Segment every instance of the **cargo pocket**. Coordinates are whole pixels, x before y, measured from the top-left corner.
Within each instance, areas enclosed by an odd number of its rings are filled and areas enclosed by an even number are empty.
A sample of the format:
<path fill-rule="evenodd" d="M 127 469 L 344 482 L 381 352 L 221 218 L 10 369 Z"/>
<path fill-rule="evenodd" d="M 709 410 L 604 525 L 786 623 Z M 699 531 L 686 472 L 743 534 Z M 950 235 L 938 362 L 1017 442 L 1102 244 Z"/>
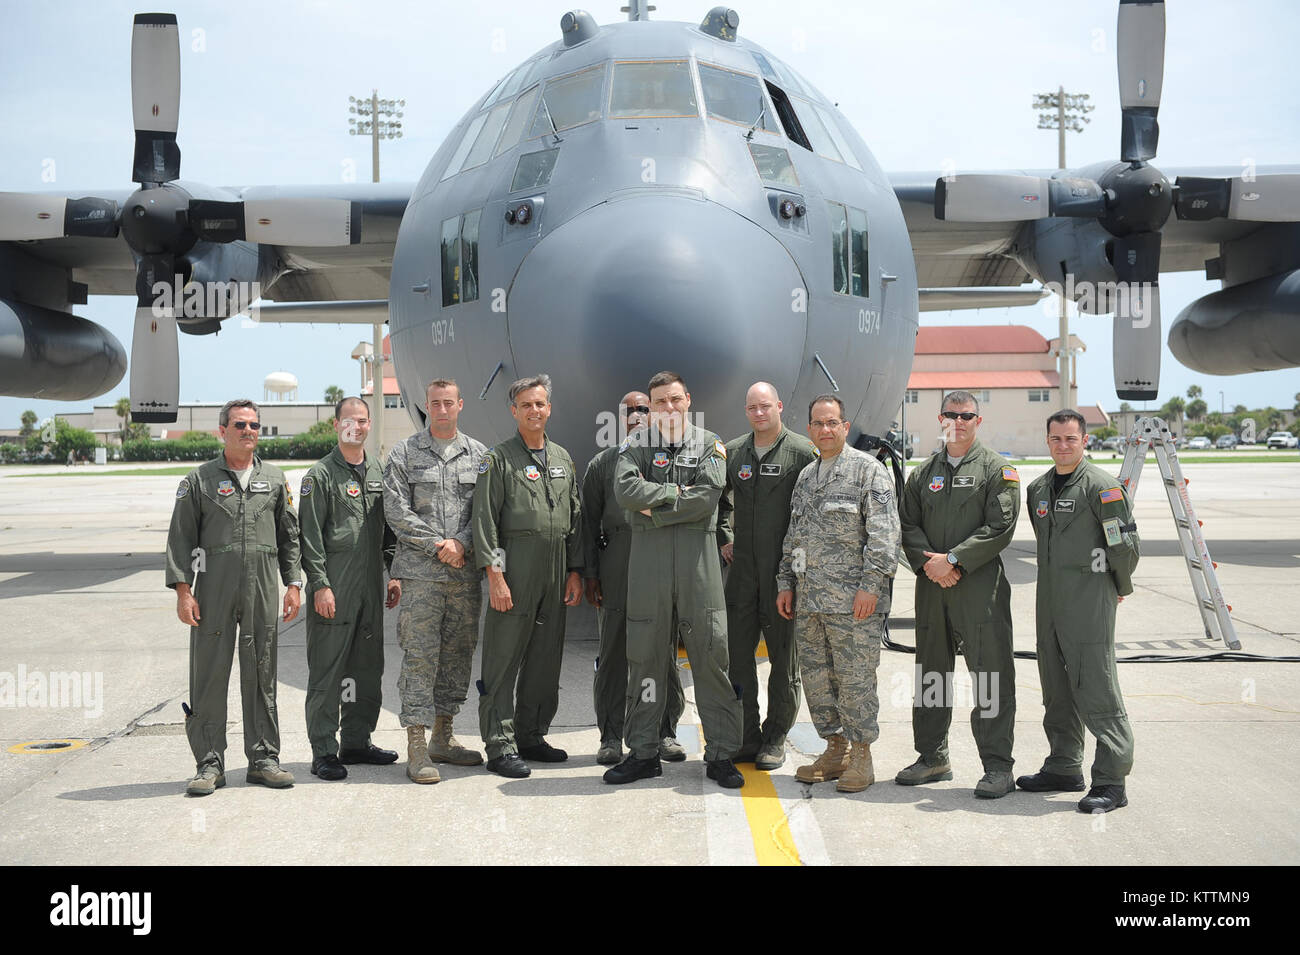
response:
<path fill-rule="evenodd" d="M 1077 649 L 1077 664 L 1073 668 L 1071 679 L 1077 709 L 1083 719 L 1117 717 L 1126 715 L 1119 689 L 1113 646 L 1108 642 L 1082 644 Z"/>
<path fill-rule="evenodd" d="M 719 609 L 710 609 L 702 611 L 708 630 L 707 651 L 710 657 L 721 669 L 725 673 L 729 668 L 728 636 L 725 610 Z"/>

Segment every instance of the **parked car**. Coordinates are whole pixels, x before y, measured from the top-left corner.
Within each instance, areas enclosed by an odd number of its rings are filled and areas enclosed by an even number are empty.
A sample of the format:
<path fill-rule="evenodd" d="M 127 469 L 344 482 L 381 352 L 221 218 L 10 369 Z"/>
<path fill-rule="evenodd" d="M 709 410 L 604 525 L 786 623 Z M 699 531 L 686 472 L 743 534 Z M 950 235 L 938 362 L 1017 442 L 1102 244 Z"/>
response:
<path fill-rule="evenodd" d="M 1101 449 L 1102 441 L 1095 434 L 1088 434 L 1085 440 L 1085 450 L 1091 451 Z"/>
<path fill-rule="evenodd" d="M 1101 444 L 1101 449 L 1121 452 L 1125 450 L 1127 440 L 1125 436 L 1115 436 L 1104 440 Z"/>
<path fill-rule="evenodd" d="M 1212 443 L 1210 438 L 1206 436 L 1198 436 L 1191 439 L 1187 446 L 1189 450 L 1207 450 L 1212 448 Z"/>
<path fill-rule="evenodd" d="M 1300 438 L 1286 431 L 1278 431 L 1272 433 L 1267 440 L 1267 448 L 1271 450 L 1275 448 L 1296 448 L 1300 443 Z"/>
<path fill-rule="evenodd" d="M 1230 433 L 1222 436 L 1215 442 L 1215 449 L 1235 449 L 1240 442 L 1236 435 Z"/>

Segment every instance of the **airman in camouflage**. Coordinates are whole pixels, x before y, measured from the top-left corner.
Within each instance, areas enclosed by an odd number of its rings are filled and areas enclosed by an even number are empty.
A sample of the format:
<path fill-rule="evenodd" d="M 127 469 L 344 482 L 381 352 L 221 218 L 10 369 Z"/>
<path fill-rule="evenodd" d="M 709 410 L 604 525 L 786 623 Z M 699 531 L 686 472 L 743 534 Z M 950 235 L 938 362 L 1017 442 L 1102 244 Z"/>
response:
<path fill-rule="evenodd" d="M 481 753 L 462 747 L 452 734 L 452 721 L 466 699 L 482 604 L 480 571 L 474 564 L 471 511 L 478 470 L 487 449 L 479 441 L 457 431 L 456 422 L 464 402 L 454 381 L 439 378 L 426 388 L 426 411 L 430 427 L 394 447 L 384 469 L 385 515 L 399 542 L 390 575 L 402 581 L 402 600 L 398 626 L 399 644 L 404 652 L 398 687 L 401 700 L 400 722 L 408 732 L 408 776 L 417 783 L 436 783 L 440 778 L 432 762 L 474 766 L 482 762 Z M 434 727 L 426 745 L 425 727 Z"/>
<path fill-rule="evenodd" d="M 900 534 L 892 477 L 877 459 L 845 445 L 849 428 L 841 401 L 832 395 L 821 395 L 810 406 L 809 432 L 821 455 L 801 471 L 791 499 L 791 519 L 777 576 L 777 609 L 785 619 L 794 619 L 802 677 L 811 716 L 819 735 L 827 741 L 827 750 L 812 764 L 798 768 L 796 778 L 809 784 L 838 778 L 837 790 L 857 793 L 875 782 L 869 745 L 879 737 L 876 675 L 885 618 L 889 608 L 889 579 L 895 575 Z"/>

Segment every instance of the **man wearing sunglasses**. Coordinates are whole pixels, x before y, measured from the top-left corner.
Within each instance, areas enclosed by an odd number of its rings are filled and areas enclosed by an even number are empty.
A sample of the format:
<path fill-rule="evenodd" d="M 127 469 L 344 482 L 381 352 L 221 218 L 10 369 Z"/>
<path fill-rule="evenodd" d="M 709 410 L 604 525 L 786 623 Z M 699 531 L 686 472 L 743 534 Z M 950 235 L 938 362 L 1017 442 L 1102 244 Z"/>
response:
<path fill-rule="evenodd" d="M 909 474 L 900 506 L 903 549 L 916 578 L 916 677 L 912 714 L 914 745 L 920 758 L 896 775 L 897 784 L 913 785 L 954 778 L 949 762 L 948 735 L 952 714 L 955 655 L 962 653 L 973 682 L 975 701 L 970 724 L 985 772 L 973 791 L 978 798 L 998 798 L 1015 790 L 1011 773 L 1015 699 L 1010 586 L 999 554 L 1012 540 L 1020 505 L 1018 472 L 976 438 L 981 419 L 977 398 L 965 391 L 953 391 L 943 398 L 939 420 L 945 445 Z"/>
<path fill-rule="evenodd" d="M 165 583 L 177 593 L 177 617 L 190 627 L 190 684 L 185 729 L 198 769 L 186 788 L 189 795 L 204 796 L 223 786 L 228 683 L 236 645 L 240 663 L 244 747 L 248 762 L 247 781 L 278 789 L 293 786 L 293 776 L 279 766 L 280 741 L 276 706 L 277 570 L 287 587 L 282 606 L 282 621 L 295 620 L 302 603 L 298 517 L 283 472 L 255 456 L 260 427 L 258 406 L 250 400 L 228 401 L 219 414 L 222 453 L 189 473 L 179 484 L 168 536 Z"/>
<path fill-rule="evenodd" d="M 587 467 L 582 487 L 583 547 L 586 600 L 599 610 L 600 638 L 593 689 L 596 718 L 602 738 L 596 761 L 606 766 L 621 762 L 628 672 L 626 614 L 631 537 L 626 512 L 615 499 L 613 480 L 618 451 L 617 444 L 599 451 Z M 671 660 L 667 680 L 669 699 L 660 728 L 659 758 L 676 762 L 686 759 L 686 752 L 676 739 L 676 727 L 684 709 L 684 697 L 675 659 Z M 650 412 L 649 397 L 635 390 L 622 397 L 618 410 L 624 426 L 615 441 L 646 428 Z"/>

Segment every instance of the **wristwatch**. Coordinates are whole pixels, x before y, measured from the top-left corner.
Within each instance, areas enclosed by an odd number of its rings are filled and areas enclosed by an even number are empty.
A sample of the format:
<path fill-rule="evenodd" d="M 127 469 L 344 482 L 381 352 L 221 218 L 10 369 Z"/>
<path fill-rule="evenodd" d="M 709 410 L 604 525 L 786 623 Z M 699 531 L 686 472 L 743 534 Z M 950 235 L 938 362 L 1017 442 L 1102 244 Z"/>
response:
<path fill-rule="evenodd" d="M 956 556 L 951 552 L 946 554 L 946 558 L 950 565 L 955 566 L 958 564 L 958 560 Z"/>

